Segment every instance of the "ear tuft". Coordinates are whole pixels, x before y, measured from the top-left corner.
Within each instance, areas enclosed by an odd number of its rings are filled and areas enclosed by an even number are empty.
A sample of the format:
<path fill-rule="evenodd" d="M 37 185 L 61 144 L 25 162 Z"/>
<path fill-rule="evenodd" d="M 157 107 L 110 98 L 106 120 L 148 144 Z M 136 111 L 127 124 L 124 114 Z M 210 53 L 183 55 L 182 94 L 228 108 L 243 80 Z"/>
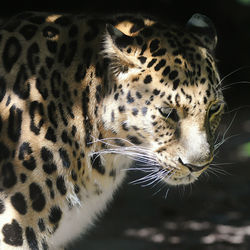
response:
<path fill-rule="evenodd" d="M 212 51 L 215 49 L 217 42 L 217 35 L 215 27 L 213 23 L 207 16 L 200 14 L 197 13 L 192 16 L 188 21 L 186 25 L 186 28 L 190 31 L 194 33 L 194 34 L 199 40 L 204 47 Z"/>

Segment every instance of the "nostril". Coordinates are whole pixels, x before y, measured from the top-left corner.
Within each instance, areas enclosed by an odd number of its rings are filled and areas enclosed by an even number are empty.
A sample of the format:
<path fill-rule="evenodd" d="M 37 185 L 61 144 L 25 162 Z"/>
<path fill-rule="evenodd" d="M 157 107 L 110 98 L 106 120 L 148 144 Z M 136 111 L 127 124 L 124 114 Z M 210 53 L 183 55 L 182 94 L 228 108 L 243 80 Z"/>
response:
<path fill-rule="evenodd" d="M 196 172 L 201 170 L 207 166 L 210 164 L 208 163 L 207 163 L 203 165 L 199 166 L 187 163 L 184 163 L 180 157 L 178 160 L 182 165 L 183 165 L 188 168 L 191 172 Z"/>

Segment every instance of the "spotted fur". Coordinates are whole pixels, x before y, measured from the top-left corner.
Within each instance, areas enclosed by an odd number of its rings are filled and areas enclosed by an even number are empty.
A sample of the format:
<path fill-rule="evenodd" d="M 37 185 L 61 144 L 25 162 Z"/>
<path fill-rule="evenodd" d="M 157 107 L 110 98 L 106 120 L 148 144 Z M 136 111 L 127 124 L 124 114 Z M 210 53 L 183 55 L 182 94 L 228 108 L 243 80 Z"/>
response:
<path fill-rule="evenodd" d="M 175 185 L 193 182 L 209 165 L 213 159 L 214 145 L 214 134 L 219 124 L 223 106 L 223 98 L 220 87 L 220 81 L 213 54 L 217 38 L 214 27 L 209 19 L 200 15 L 193 16 L 185 27 L 168 26 L 147 18 L 126 15 L 109 18 L 96 18 L 72 15 L 55 15 L 40 13 L 23 13 L 13 18 L 1 28 L 0 37 L 0 173 L 0 249 L 57 249 L 64 246 L 86 230 L 112 197 L 113 192 L 120 185 L 131 162 L 136 160 L 144 165 L 141 169 L 149 173 L 148 178 L 154 182 L 164 181 L 169 184 Z"/>

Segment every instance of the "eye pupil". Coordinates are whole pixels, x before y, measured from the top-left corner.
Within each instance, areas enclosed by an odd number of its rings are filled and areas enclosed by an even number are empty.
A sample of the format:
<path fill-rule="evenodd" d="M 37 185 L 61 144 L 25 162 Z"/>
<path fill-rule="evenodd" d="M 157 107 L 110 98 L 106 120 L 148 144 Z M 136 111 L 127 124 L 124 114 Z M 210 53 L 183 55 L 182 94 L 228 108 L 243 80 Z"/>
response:
<path fill-rule="evenodd" d="M 221 106 L 220 104 L 216 104 L 212 106 L 209 111 L 209 117 L 210 117 L 214 114 L 218 112 L 220 110 Z"/>
<path fill-rule="evenodd" d="M 163 117 L 168 119 L 169 118 L 173 120 L 174 122 L 178 122 L 179 121 L 179 117 L 176 109 L 168 108 L 160 108 L 159 110 L 161 114 Z"/>

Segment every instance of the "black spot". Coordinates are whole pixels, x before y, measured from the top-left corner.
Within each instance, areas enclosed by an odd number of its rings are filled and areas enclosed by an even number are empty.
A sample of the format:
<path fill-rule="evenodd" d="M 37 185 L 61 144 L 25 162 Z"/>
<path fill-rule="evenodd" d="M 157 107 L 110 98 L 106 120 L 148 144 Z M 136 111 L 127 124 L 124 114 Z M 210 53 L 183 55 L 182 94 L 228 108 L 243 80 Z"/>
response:
<path fill-rule="evenodd" d="M 144 64 L 145 63 L 147 58 L 143 56 L 141 56 L 138 58 L 141 63 Z"/>
<path fill-rule="evenodd" d="M 158 60 L 154 58 L 155 59 L 153 59 L 148 63 L 147 68 L 148 68 L 152 67 L 155 62 Z"/>
<path fill-rule="evenodd" d="M 154 57 L 161 56 L 165 55 L 167 50 L 164 48 L 158 50 L 151 55 Z"/>
<path fill-rule="evenodd" d="M 32 155 L 32 150 L 28 142 L 23 142 L 19 149 L 19 160 L 20 160 L 24 161 L 22 162 L 23 166 L 29 170 L 34 170 L 36 167 L 36 161 L 34 157 Z"/>
<path fill-rule="evenodd" d="M 11 188 L 12 187 L 16 184 L 17 180 L 17 177 L 14 170 L 14 165 L 13 167 L 12 163 L 9 162 L 4 164 L 3 163 L 2 168 L 1 175 L 3 183 L 3 186 L 7 188 Z"/>
<path fill-rule="evenodd" d="M 146 43 L 142 46 L 140 55 L 143 55 L 147 48 L 147 44 Z"/>
<path fill-rule="evenodd" d="M 3 64 L 7 72 L 11 72 L 9 71 L 11 70 L 13 65 L 15 64 L 19 57 L 20 56 L 22 47 L 21 46 L 17 38 L 13 37 L 10 37 L 6 42 L 5 46 L 3 50 L 2 57 Z"/>
<path fill-rule="evenodd" d="M 159 48 L 159 40 L 157 39 L 153 39 L 155 40 L 151 41 L 150 46 L 150 51 L 151 53 L 155 51 Z"/>
<path fill-rule="evenodd" d="M 103 86 L 99 85 L 97 86 L 96 87 L 96 91 L 95 96 L 98 104 L 99 102 L 100 104 L 101 98 L 101 93 L 102 87 Z"/>
<path fill-rule="evenodd" d="M 0 103 L 2 101 L 6 93 L 6 83 L 3 77 L 0 77 Z"/>
<path fill-rule="evenodd" d="M 68 155 L 67 151 L 62 148 L 59 149 L 59 154 L 62 161 L 62 163 L 65 168 L 69 168 L 71 163 Z"/>
<path fill-rule="evenodd" d="M 132 113 L 135 117 L 138 113 L 138 109 L 137 108 L 134 108 L 132 109 Z"/>
<path fill-rule="evenodd" d="M 56 129 L 58 127 L 57 118 L 56 107 L 54 102 L 52 101 L 51 101 L 48 106 L 47 108 L 48 112 L 48 116 L 50 121 Z"/>
<path fill-rule="evenodd" d="M 154 95 L 159 95 L 160 91 L 161 90 L 154 89 L 153 92 Z"/>
<path fill-rule="evenodd" d="M 85 67 L 88 68 L 89 68 L 91 61 L 92 54 L 93 52 L 91 48 L 85 48 L 83 52 L 83 53 L 82 57 L 85 63 Z"/>
<path fill-rule="evenodd" d="M 50 52 L 54 54 L 55 52 L 56 54 L 57 48 L 57 42 L 55 41 L 47 40 L 46 44 L 47 42 L 47 47 L 49 51 Z"/>
<path fill-rule="evenodd" d="M 157 71 L 159 71 L 164 65 L 165 67 L 166 61 L 167 60 L 161 59 L 159 63 L 153 68 Z"/>
<path fill-rule="evenodd" d="M 121 49 L 123 49 L 127 47 L 128 46 L 133 44 L 134 38 L 130 36 L 124 35 L 123 36 L 117 37 L 114 42 L 117 47 Z"/>
<path fill-rule="evenodd" d="M 56 141 L 56 137 L 55 132 L 53 128 L 49 127 L 46 133 L 45 137 L 46 139 L 51 141 L 55 143 Z"/>
<path fill-rule="evenodd" d="M 41 156 L 44 162 L 45 160 L 45 162 L 53 160 L 53 155 L 51 151 L 47 148 L 46 147 L 42 147 L 41 152 Z"/>
<path fill-rule="evenodd" d="M 65 58 L 67 50 L 67 45 L 64 43 L 63 43 L 60 48 L 58 55 L 58 62 L 60 62 L 61 63 Z"/>
<path fill-rule="evenodd" d="M 52 74 L 51 81 L 50 80 L 51 86 L 51 90 L 54 97 L 57 98 L 60 96 L 60 91 L 61 81 L 61 77 L 60 73 L 58 73 L 55 69 Z"/>
<path fill-rule="evenodd" d="M 204 98 L 204 104 L 208 103 L 207 102 L 207 98 L 205 96 Z"/>
<path fill-rule="evenodd" d="M 131 143 L 138 145 L 142 143 L 136 136 L 132 136 L 128 135 L 127 138 Z"/>
<path fill-rule="evenodd" d="M 20 175 L 20 179 L 22 183 L 25 183 L 27 178 L 26 174 L 22 173 Z"/>
<path fill-rule="evenodd" d="M 93 127 L 88 116 L 88 112 L 89 94 L 89 87 L 88 85 L 84 91 L 83 90 L 82 97 L 82 111 L 84 119 L 85 133 L 85 145 L 86 147 L 90 147 L 92 140 L 91 134 Z"/>
<path fill-rule="evenodd" d="M 169 74 L 170 70 L 170 66 L 167 66 L 162 73 L 163 76 L 165 76 Z"/>
<path fill-rule="evenodd" d="M 44 163 L 43 165 L 43 169 L 45 173 L 50 174 L 51 174 L 55 171 L 57 170 L 57 166 L 53 163 Z"/>
<path fill-rule="evenodd" d="M 201 84 L 204 84 L 206 82 L 206 78 L 202 78 L 200 81 Z"/>
<path fill-rule="evenodd" d="M 56 185 L 58 190 L 61 194 L 61 195 L 65 195 L 67 191 L 65 183 L 64 178 L 63 176 L 58 176 L 56 181 Z"/>
<path fill-rule="evenodd" d="M 40 232 L 44 232 L 46 228 L 45 229 L 45 224 L 43 219 L 39 218 L 38 223 L 38 225 Z"/>
<path fill-rule="evenodd" d="M 31 40 L 32 38 L 35 34 L 37 30 L 37 26 L 30 24 L 26 24 L 28 25 L 24 25 L 19 31 L 21 35 L 22 34 L 26 40 Z"/>
<path fill-rule="evenodd" d="M 26 69 L 27 68 L 23 65 L 21 65 L 19 70 L 17 74 L 16 80 L 14 84 L 13 89 L 14 93 L 20 98 L 24 100 L 28 98 L 30 93 L 30 84 L 28 80 L 28 75 Z"/>
<path fill-rule="evenodd" d="M 134 98 L 131 96 L 131 92 L 129 91 L 127 95 L 127 103 L 133 103 L 134 102 Z"/>
<path fill-rule="evenodd" d="M 60 208 L 61 207 L 56 206 L 52 206 L 54 207 L 51 207 L 49 217 L 49 221 L 54 224 L 59 222 L 61 218 L 62 214 L 62 212 Z"/>
<path fill-rule="evenodd" d="M 44 100 L 46 100 L 48 96 L 48 90 L 39 77 L 38 79 L 37 77 L 36 83 L 36 87 L 38 91 L 42 96 Z"/>
<path fill-rule="evenodd" d="M 13 219 L 11 224 L 5 224 L 2 229 L 2 231 L 4 238 L 3 240 L 6 244 L 14 246 L 21 246 L 23 245 L 22 230 L 22 229 L 18 223 L 15 219 Z"/>
<path fill-rule="evenodd" d="M 59 30 L 57 28 L 50 26 L 48 26 L 44 28 L 42 32 L 44 37 L 51 39 L 55 37 L 55 36 L 59 34 Z"/>
<path fill-rule="evenodd" d="M 173 90 L 176 90 L 178 88 L 180 81 L 181 80 L 177 79 L 173 81 Z"/>
<path fill-rule="evenodd" d="M 28 244 L 30 249 L 35 250 L 39 250 L 38 245 L 37 238 L 36 240 L 36 235 L 33 229 L 34 228 L 28 227 L 27 226 L 25 232 Z"/>
<path fill-rule="evenodd" d="M 144 83 L 147 84 L 151 83 L 152 82 L 152 78 L 151 75 L 147 75 L 144 80 Z"/>
<path fill-rule="evenodd" d="M 43 210 L 45 206 L 46 202 L 45 197 L 40 186 L 39 185 L 35 183 L 31 183 L 29 186 L 29 192 L 30 198 L 32 202 L 32 207 L 35 211 L 39 212 Z"/>
<path fill-rule="evenodd" d="M 61 135 L 61 138 L 64 143 L 67 143 L 69 139 L 66 131 L 64 130 Z"/>
<path fill-rule="evenodd" d="M 10 154 L 10 152 L 7 146 L 2 142 L 0 142 L 0 150 L 1 148 L 0 153 L 0 162 L 3 160 L 5 160 L 9 158 Z"/>
<path fill-rule="evenodd" d="M 47 56 L 45 59 L 45 63 L 46 63 L 48 69 L 50 70 L 52 67 L 54 63 L 54 59 L 50 57 Z"/>
<path fill-rule="evenodd" d="M 40 61 L 39 56 L 38 54 L 40 50 L 39 51 L 39 47 L 37 43 L 33 43 L 29 48 L 27 52 L 27 60 L 29 68 L 32 74 L 35 74 L 36 72 L 36 68 Z"/>
<path fill-rule="evenodd" d="M 4 213 L 5 209 L 5 205 L 3 201 L 3 200 L 0 199 L 0 214 Z"/>
<path fill-rule="evenodd" d="M 74 191 L 77 195 L 79 193 L 80 189 L 78 185 L 76 183 L 74 186 Z"/>
<path fill-rule="evenodd" d="M 120 93 L 116 93 L 114 96 L 114 100 L 118 100 L 119 94 Z"/>
<path fill-rule="evenodd" d="M 170 72 L 169 77 L 170 80 L 174 80 L 178 75 L 178 71 L 174 70 Z"/>
<path fill-rule="evenodd" d="M 127 122 L 123 122 L 122 125 L 123 130 L 125 131 L 129 131 L 129 126 L 128 128 Z"/>
<path fill-rule="evenodd" d="M 68 122 L 65 116 L 64 109 L 63 110 L 63 106 L 60 102 L 58 105 L 60 115 L 63 122 L 66 127 L 68 124 Z"/>
<path fill-rule="evenodd" d="M 136 93 L 136 97 L 139 99 L 143 98 L 142 97 L 141 93 L 137 91 Z"/>
<path fill-rule="evenodd" d="M 70 66 L 73 59 L 75 55 L 77 48 L 77 41 L 73 40 L 75 41 L 71 41 L 68 47 L 67 54 L 65 59 L 64 62 L 65 67 L 69 67 Z"/>
<path fill-rule="evenodd" d="M 44 123 L 43 117 L 44 113 L 43 108 L 43 104 L 36 101 L 34 101 L 30 103 L 30 105 L 29 112 L 31 120 L 30 125 L 30 129 L 34 134 L 38 135 L 40 132 L 41 128 Z M 37 120 L 37 124 L 36 122 Z"/>
<path fill-rule="evenodd" d="M 182 60 L 178 58 L 177 58 L 173 61 L 177 64 L 182 64 Z"/>
<path fill-rule="evenodd" d="M 78 82 L 82 81 L 85 77 L 86 73 L 86 68 L 84 64 L 79 64 L 76 71 L 75 76 L 75 81 Z"/>
<path fill-rule="evenodd" d="M 120 113 L 126 112 L 125 111 L 125 106 L 123 105 L 124 106 L 119 106 L 118 109 Z"/>
<path fill-rule="evenodd" d="M 74 181 L 77 181 L 77 175 L 73 169 L 71 172 L 71 176 Z"/>
<path fill-rule="evenodd" d="M 90 160 L 91 160 L 91 164 L 93 169 L 97 170 L 97 172 L 103 175 L 105 174 L 105 168 L 102 163 L 101 160 L 100 156 L 92 156 Z"/>
<path fill-rule="evenodd" d="M 16 193 L 12 196 L 11 197 L 11 203 L 12 205 L 20 214 L 25 215 L 27 212 L 27 205 L 25 199 L 25 198 L 22 193 L 18 192 Z"/>
<path fill-rule="evenodd" d="M 72 128 L 71 135 L 74 137 L 77 131 L 77 129 L 73 124 Z"/>

